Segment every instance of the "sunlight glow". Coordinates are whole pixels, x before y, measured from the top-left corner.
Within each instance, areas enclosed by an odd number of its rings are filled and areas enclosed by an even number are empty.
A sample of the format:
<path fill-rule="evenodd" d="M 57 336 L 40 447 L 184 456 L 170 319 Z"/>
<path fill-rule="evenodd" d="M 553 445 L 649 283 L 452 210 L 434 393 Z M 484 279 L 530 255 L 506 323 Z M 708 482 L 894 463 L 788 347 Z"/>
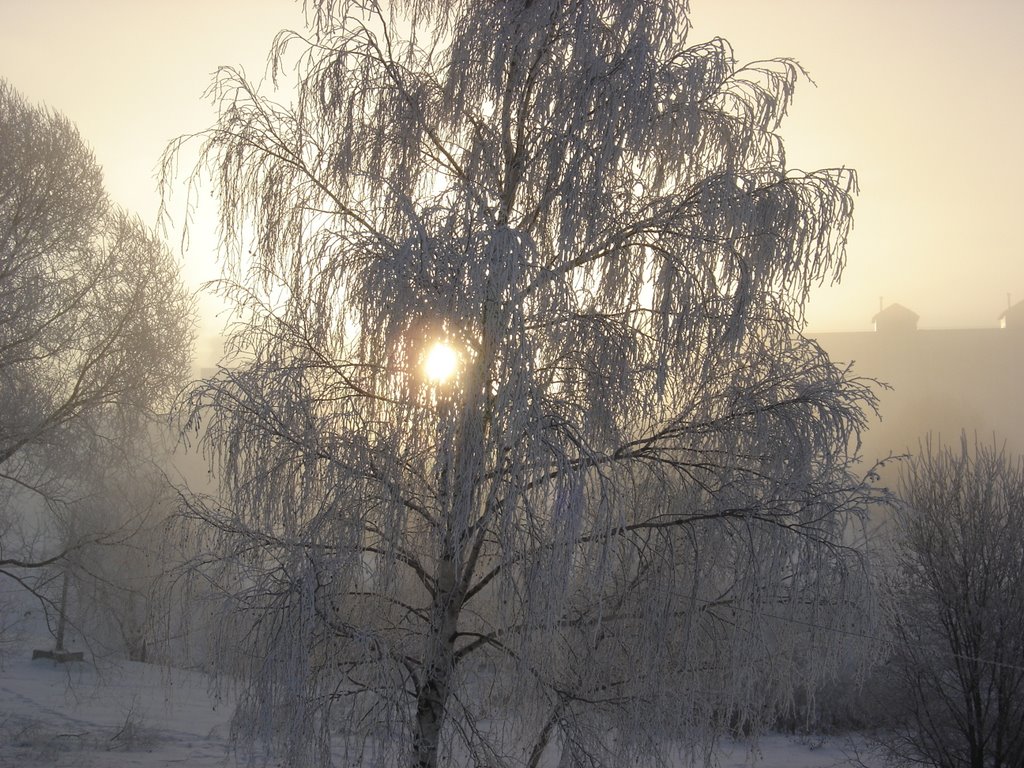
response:
<path fill-rule="evenodd" d="M 449 380 L 456 371 L 459 360 L 456 350 L 451 346 L 443 342 L 437 342 L 431 347 L 424 360 L 423 367 L 426 378 L 433 383 L 441 384 Z"/>

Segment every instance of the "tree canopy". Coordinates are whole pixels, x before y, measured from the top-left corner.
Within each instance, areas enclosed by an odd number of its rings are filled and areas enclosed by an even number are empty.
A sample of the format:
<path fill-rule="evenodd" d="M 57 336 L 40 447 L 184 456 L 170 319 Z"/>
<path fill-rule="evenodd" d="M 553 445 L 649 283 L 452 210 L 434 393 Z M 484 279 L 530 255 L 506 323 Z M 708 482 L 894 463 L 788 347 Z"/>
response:
<path fill-rule="evenodd" d="M 193 332 L 192 299 L 180 281 L 177 264 L 169 249 L 140 221 L 112 204 L 104 191 L 100 167 L 73 124 L 65 116 L 30 103 L 7 82 L 0 79 L 0 569 L 40 566 L 59 558 L 60 546 L 40 556 L 15 536 L 18 518 L 31 518 L 30 511 L 44 504 L 66 506 L 69 500 L 86 493 L 82 472 L 103 453 L 103 444 L 124 434 L 122 430 L 153 410 L 167 409 L 189 373 Z M 29 521 L 28 541 L 40 532 L 41 524 Z"/>
<path fill-rule="evenodd" d="M 685 1 L 571 0 L 381 4 L 341 0 L 312 3 L 310 34 L 281 33 L 270 66 L 296 89 L 284 104 L 262 93 L 240 70 L 221 68 L 211 89 L 220 118 L 205 134 L 193 181 L 211 180 L 220 203 L 225 293 L 236 305 L 225 368 L 193 393 L 185 409 L 223 479 L 219 499 L 195 499 L 191 512 L 217 557 L 253 663 L 237 726 L 277 747 L 295 764 L 328 757 L 340 745 L 384 763 L 526 762 L 560 747 L 567 764 L 619 764 L 640 752 L 708 745 L 722 732 L 755 730 L 788 704 L 793 688 L 825 675 L 857 620 L 870 621 L 863 554 L 850 544 L 871 492 L 851 470 L 871 390 L 799 333 L 809 290 L 841 274 L 857 182 L 852 170 L 787 170 L 779 128 L 802 70 L 785 58 L 739 66 L 726 40 L 690 43 Z M 423 360 L 439 340 L 458 353 L 457 375 L 441 384 L 423 375 Z M 169 172 L 183 138 L 168 149 Z"/>

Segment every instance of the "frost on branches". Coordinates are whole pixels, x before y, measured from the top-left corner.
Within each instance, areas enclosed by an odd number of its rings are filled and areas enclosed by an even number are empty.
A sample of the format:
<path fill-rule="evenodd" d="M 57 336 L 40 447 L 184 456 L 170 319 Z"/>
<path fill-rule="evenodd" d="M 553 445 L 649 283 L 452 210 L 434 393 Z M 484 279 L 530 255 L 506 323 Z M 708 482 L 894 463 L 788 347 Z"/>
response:
<path fill-rule="evenodd" d="M 856 182 L 850 170 L 786 171 L 778 128 L 801 70 L 781 59 L 739 67 L 724 40 L 690 44 L 684 1 L 524 0 L 449 3 L 322 1 L 311 7 L 311 33 L 280 35 L 270 61 L 298 89 L 288 105 L 260 94 L 241 72 L 223 68 L 211 88 L 221 117 L 206 134 L 194 181 L 212 179 L 220 200 L 225 293 L 236 305 L 227 366 L 193 393 L 186 408 L 223 480 L 220 500 L 195 501 L 190 511 L 217 560 L 249 682 L 237 719 L 238 735 L 276 750 L 295 766 L 340 757 L 379 765 L 615 765 L 668 749 L 705 749 L 722 732 L 754 732 L 829 671 L 869 612 L 863 554 L 850 544 L 871 492 L 850 470 L 871 391 L 799 334 L 809 287 L 840 275 Z M 422 361 L 440 339 L 457 351 L 457 371 L 446 383 L 427 378 Z"/>

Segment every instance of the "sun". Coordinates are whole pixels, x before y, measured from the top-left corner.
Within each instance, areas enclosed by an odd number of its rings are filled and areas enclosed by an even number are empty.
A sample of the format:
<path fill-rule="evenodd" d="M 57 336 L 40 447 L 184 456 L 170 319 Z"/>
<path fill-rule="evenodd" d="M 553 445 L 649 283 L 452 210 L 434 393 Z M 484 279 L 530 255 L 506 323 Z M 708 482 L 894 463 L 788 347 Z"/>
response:
<path fill-rule="evenodd" d="M 442 384 L 449 380 L 455 373 L 458 366 L 459 358 L 455 348 L 443 342 L 436 342 L 430 349 L 424 359 L 423 368 L 426 378 L 433 383 Z"/>

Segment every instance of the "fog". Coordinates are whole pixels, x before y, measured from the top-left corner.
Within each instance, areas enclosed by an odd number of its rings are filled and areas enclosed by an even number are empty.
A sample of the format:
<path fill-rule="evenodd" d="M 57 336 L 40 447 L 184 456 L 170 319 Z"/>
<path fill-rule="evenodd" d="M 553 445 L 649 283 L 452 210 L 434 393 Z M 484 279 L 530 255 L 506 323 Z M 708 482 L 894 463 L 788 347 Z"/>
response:
<path fill-rule="evenodd" d="M 1017 92 L 1024 69 L 1024 52 L 1017 43 L 1024 10 L 1018 3 L 990 0 L 965 7 L 947 0 L 837 0 L 827 3 L 797 0 L 763 3 L 756 0 L 694 0 L 692 41 L 720 34 L 731 42 L 740 61 L 776 56 L 795 57 L 819 86 L 803 81 L 783 130 L 791 167 L 807 169 L 840 166 L 858 169 L 861 186 L 843 285 L 818 290 L 806 315 L 811 331 L 868 331 L 880 297 L 904 304 L 922 315 L 921 328 L 995 328 L 1008 296 L 1024 299 L 1024 265 L 1015 224 L 1022 201 L 1018 179 L 1024 170 L 1016 133 L 1019 105 L 1007 96 Z M 154 174 L 161 152 L 171 137 L 200 130 L 213 122 L 213 109 L 200 97 L 218 65 L 242 65 L 251 74 L 262 71 L 266 51 L 278 29 L 302 26 L 301 5 L 283 0 L 230 0 L 212 5 L 194 0 L 167 5 L 105 0 L 85 4 L 61 0 L 41 0 L 32 4 L 4 3 L 0 8 L 0 72 L 20 91 L 69 115 L 96 151 L 113 199 L 155 222 L 159 202 Z M 201 207 L 185 261 L 187 278 L 194 287 L 216 276 L 212 223 Z M 203 336 L 215 336 L 222 322 L 217 301 L 203 301 Z M 170 240 L 179 242 L 182 201 L 178 200 Z M 199 344 L 200 352 L 217 345 L 207 341 Z"/>
<path fill-rule="evenodd" d="M 394 15 L 365 0 L 148 3 L 52 1 L 0 10 L 0 535 L 0 687 L 23 711 L 0 712 L 0 758 L 48 761 L 71 734 L 82 752 L 183 748 L 297 764 L 575 766 L 709 763 L 764 734 L 880 733 L 880 749 L 929 765 L 969 744 L 974 768 L 1024 753 L 1023 580 L 1020 570 L 1024 465 L 1000 452 L 1024 449 L 1024 274 L 1016 253 L 1019 158 L 1003 94 L 1016 92 L 1022 58 L 1011 35 L 1023 12 L 993 1 L 966 18 L 949 2 L 779 2 L 688 0 L 526 0 L 506 3 L 395 1 Z M 112 723 L 109 703 L 53 710 L 48 663 L 135 680 L 131 703 Z M 153 663 L 168 669 L 159 686 L 195 686 L 175 732 L 144 725 Z M 302 6 L 318 12 L 308 38 L 280 36 L 271 59 L 280 92 L 258 74 L 276 31 L 303 27 Z M 225 302 L 204 294 L 194 340 L 191 292 L 222 274 Z M 986 756 L 972 746 L 985 729 L 998 732 Z"/>
<path fill-rule="evenodd" d="M 868 463 L 896 454 L 918 454 L 927 440 L 935 445 L 958 446 L 963 432 L 969 442 L 1005 448 L 1017 456 L 1024 448 L 1024 395 L 1019 384 L 1024 376 L 1024 328 L 1019 321 L 1024 304 L 1019 303 L 1003 317 L 1005 327 L 958 329 L 915 328 L 924 321 L 898 310 L 901 305 L 889 305 L 884 312 L 875 314 L 877 330 L 816 334 L 816 338 L 837 364 L 852 364 L 857 374 L 878 380 L 879 416 L 871 419 L 869 429 L 863 437 L 863 455 Z M 898 464 L 884 474 L 886 481 L 895 484 Z"/>

